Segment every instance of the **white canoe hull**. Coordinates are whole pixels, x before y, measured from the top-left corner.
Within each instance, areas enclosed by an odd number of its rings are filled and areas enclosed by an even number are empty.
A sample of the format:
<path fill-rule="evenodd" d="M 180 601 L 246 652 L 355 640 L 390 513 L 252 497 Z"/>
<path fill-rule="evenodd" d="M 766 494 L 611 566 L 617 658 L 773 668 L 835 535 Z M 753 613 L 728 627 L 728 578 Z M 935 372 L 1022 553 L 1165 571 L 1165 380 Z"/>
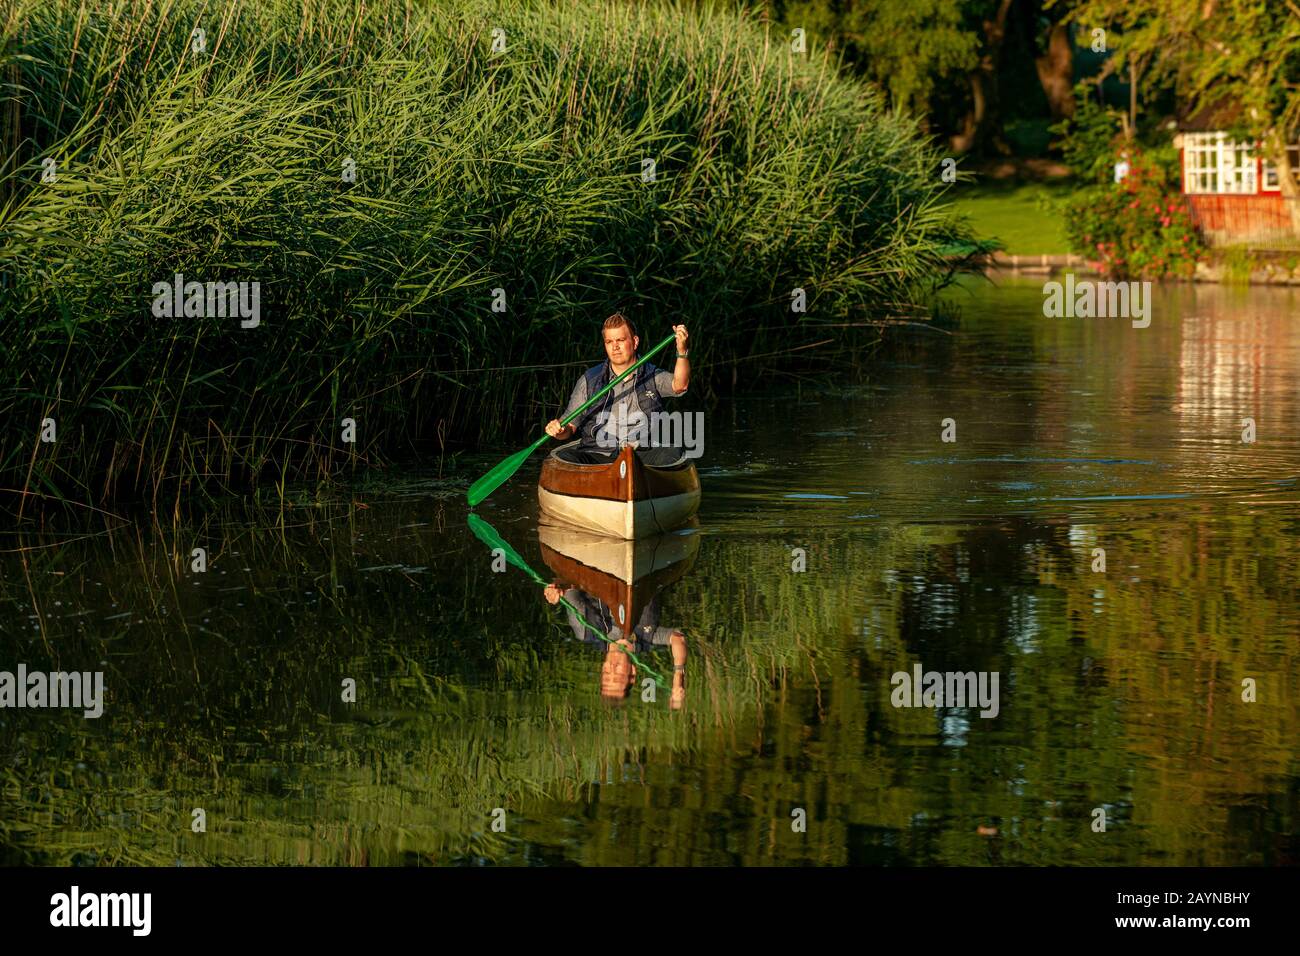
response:
<path fill-rule="evenodd" d="M 699 506 L 700 494 L 698 490 L 664 498 L 635 501 L 618 501 L 563 495 L 539 487 L 539 503 L 543 514 L 574 527 L 617 538 L 632 540 L 665 533 L 679 527 L 694 516 Z"/>

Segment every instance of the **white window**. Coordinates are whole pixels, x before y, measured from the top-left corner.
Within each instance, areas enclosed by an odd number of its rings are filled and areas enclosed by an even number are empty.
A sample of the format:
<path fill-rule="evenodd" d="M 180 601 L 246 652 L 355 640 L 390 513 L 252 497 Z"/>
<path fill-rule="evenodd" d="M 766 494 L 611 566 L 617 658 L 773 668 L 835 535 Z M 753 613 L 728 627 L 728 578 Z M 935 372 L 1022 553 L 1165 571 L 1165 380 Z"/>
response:
<path fill-rule="evenodd" d="M 1263 171 L 1263 176 L 1262 189 L 1272 191 L 1280 190 L 1280 180 L 1277 166 L 1274 162 L 1267 160 L 1262 163 Z"/>
<path fill-rule="evenodd" d="M 1185 192 L 1190 194 L 1211 193 L 1218 193 L 1218 150 L 1216 134 L 1190 133 L 1184 136 L 1183 151 Z"/>
<path fill-rule="evenodd" d="M 1185 192 L 1192 194 L 1220 193 L 1253 194 L 1257 191 L 1256 161 L 1252 146 L 1247 143 L 1230 141 L 1223 132 L 1185 134 L 1183 139 Z"/>
<path fill-rule="evenodd" d="M 1263 170 L 1261 189 L 1271 191 L 1280 191 L 1281 187 L 1279 170 L 1275 162 L 1271 160 L 1264 160 L 1262 164 Z M 1289 146 L 1287 150 L 1289 163 L 1294 176 L 1300 181 L 1300 146 Z"/>

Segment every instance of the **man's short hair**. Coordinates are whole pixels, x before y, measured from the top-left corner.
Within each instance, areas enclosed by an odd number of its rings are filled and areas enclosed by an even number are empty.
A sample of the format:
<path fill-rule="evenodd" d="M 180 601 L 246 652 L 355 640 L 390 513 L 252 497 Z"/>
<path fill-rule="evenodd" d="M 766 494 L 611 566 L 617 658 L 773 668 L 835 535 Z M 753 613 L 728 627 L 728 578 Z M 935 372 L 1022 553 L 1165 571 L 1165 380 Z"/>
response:
<path fill-rule="evenodd" d="M 631 336 L 635 337 L 637 334 L 633 323 L 621 312 L 615 312 L 604 320 L 602 328 L 602 339 L 604 331 L 626 325 Z"/>

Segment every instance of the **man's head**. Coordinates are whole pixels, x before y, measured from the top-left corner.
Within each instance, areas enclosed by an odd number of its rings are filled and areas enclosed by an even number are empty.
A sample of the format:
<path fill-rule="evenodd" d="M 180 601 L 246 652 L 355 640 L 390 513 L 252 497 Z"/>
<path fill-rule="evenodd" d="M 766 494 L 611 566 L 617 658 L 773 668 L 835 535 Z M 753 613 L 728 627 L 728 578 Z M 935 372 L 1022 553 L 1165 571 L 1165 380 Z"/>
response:
<path fill-rule="evenodd" d="M 625 640 L 608 645 L 606 655 L 602 664 L 600 678 L 601 696 L 610 701 L 620 701 L 626 698 L 636 677 L 636 668 L 628 654 L 622 649 L 630 647 Z"/>
<path fill-rule="evenodd" d="M 603 339 L 607 356 L 612 365 L 618 368 L 624 368 L 635 361 L 639 341 L 632 323 L 621 312 L 616 312 L 603 322 Z"/>

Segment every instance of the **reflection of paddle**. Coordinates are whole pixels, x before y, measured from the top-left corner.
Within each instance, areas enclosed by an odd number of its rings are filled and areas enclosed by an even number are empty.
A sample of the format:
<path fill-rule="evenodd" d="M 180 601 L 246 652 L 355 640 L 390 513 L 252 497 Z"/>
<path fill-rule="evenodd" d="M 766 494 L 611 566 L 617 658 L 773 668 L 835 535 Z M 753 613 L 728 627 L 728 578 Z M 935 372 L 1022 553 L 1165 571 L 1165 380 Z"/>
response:
<path fill-rule="evenodd" d="M 503 460 L 473 484 L 466 495 L 471 508 L 475 507 L 509 479 L 532 453 L 546 441 L 549 435 L 544 435 L 525 449 Z M 567 425 L 617 384 L 675 339 L 675 333 L 672 333 L 635 363 L 598 392 L 561 422 L 561 426 Z"/>
<path fill-rule="evenodd" d="M 544 587 L 549 586 L 549 582 L 536 573 L 512 547 L 502 539 L 492 525 L 472 512 L 468 517 L 469 525 L 476 537 L 491 549 L 500 549 L 506 560 L 522 570 L 536 582 Z M 558 601 L 578 618 L 585 627 L 608 643 L 617 647 L 644 671 L 652 676 L 660 687 L 667 689 L 668 685 L 665 679 L 651 668 L 647 666 L 629 649 L 614 641 L 585 619 L 575 606 L 561 596 Z"/>

